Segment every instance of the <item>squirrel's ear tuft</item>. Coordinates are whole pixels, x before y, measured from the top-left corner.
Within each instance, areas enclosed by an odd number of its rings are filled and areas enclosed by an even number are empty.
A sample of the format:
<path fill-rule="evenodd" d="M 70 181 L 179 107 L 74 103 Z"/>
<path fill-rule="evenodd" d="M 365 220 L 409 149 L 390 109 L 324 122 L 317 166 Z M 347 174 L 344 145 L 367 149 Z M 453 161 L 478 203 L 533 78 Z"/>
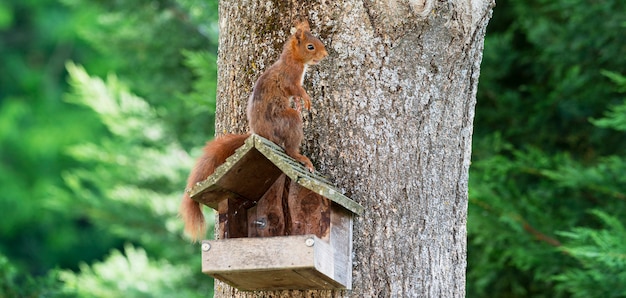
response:
<path fill-rule="evenodd" d="M 305 33 L 310 32 L 310 29 L 309 24 L 307 20 L 303 18 L 301 18 L 295 21 L 295 28 L 291 30 L 295 36 L 298 41 L 302 41 L 305 37 Z"/>
<path fill-rule="evenodd" d="M 304 37 L 304 32 L 300 29 L 294 29 L 294 30 L 290 30 L 293 32 L 293 36 L 295 37 L 299 44 L 301 42 L 303 37 Z M 295 32 L 293 31 L 295 30 Z"/>
<path fill-rule="evenodd" d="M 299 18 L 295 23 L 295 28 L 299 30 L 310 31 L 310 27 L 309 24 L 307 20 L 303 18 Z"/>

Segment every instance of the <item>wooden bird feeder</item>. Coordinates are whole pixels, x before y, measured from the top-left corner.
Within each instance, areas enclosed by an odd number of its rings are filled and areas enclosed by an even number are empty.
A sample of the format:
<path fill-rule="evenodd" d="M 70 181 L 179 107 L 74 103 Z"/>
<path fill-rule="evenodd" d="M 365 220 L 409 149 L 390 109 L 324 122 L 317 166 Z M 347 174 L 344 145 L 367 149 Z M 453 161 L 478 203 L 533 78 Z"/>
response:
<path fill-rule="evenodd" d="M 352 275 L 352 229 L 353 215 L 362 213 L 363 207 L 343 195 L 324 178 L 309 171 L 296 161 L 284 153 L 282 149 L 268 140 L 253 134 L 245 141 L 244 145 L 210 176 L 191 189 L 191 198 L 216 210 L 219 215 L 218 240 L 202 240 L 202 272 L 242 290 L 317 289 L 351 289 Z"/>

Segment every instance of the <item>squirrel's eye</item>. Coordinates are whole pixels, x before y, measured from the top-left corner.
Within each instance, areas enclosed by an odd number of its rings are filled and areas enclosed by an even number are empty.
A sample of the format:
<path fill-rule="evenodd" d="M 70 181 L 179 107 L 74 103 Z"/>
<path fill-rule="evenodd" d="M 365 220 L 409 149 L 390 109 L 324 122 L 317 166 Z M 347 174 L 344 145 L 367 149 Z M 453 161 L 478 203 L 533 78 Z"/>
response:
<path fill-rule="evenodd" d="M 312 44 L 308 44 L 307 47 L 308 50 L 314 50 L 315 48 Z"/>

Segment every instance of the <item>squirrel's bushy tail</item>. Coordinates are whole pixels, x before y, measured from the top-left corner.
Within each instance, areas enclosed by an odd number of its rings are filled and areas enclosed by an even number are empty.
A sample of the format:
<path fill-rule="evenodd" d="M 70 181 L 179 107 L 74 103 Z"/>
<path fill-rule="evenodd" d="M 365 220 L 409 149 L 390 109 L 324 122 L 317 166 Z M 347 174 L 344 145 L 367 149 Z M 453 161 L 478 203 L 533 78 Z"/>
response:
<path fill-rule="evenodd" d="M 197 202 L 191 199 L 189 196 L 188 190 L 199 182 L 204 180 L 214 172 L 217 167 L 224 163 L 227 158 L 233 154 L 237 148 L 241 147 L 250 134 L 237 135 L 233 134 L 229 135 L 225 135 L 207 143 L 204 149 L 204 153 L 198 160 L 188 179 L 186 189 L 182 201 L 179 212 L 185 224 L 185 232 L 193 242 L 195 242 L 206 235 L 206 226 L 204 216 L 202 212 L 202 206 Z"/>

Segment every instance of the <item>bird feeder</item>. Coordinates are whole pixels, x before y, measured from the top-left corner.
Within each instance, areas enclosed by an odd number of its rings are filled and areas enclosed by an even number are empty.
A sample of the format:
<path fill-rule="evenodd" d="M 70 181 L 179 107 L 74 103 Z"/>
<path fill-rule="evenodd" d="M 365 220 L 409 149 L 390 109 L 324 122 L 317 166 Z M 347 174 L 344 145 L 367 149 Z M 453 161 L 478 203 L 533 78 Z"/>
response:
<path fill-rule="evenodd" d="M 265 138 L 252 134 L 236 152 L 208 178 L 193 187 L 190 194 L 192 199 L 218 211 L 218 240 L 202 240 L 202 272 L 241 290 L 320 289 L 351 289 L 352 277 L 352 230 L 353 216 L 363 213 L 363 207 L 342 194 L 323 177 L 309 171 L 289 156 L 278 146 Z"/>

